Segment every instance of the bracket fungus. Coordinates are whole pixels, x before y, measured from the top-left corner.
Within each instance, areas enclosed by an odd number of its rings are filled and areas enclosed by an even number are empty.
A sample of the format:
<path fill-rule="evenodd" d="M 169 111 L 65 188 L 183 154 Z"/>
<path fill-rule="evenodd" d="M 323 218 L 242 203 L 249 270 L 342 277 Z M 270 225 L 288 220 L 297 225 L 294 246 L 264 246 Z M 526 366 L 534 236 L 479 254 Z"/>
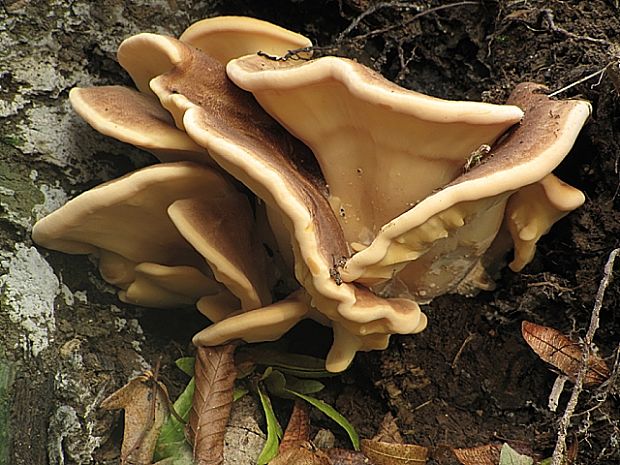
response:
<path fill-rule="evenodd" d="M 100 258 L 99 269 L 104 279 L 122 289 L 120 296 L 123 300 L 138 304 L 159 307 L 171 307 L 197 301 L 201 296 L 230 292 L 240 300 L 242 308 L 251 309 L 270 303 L 270 291 L 267 283 L 264 259 L 252 233 L 253 219 L 248 201 L 233 185 L 217 172 L 205 166 L 187 162 L 179 162 L 150 166 L 85 192 L 34 225 L 32 236 L 35 242 L 46 247 L 72 254 L 92 254 Z"/>
<path fill-rule="evenodd" d="M 249 17 L 231 16 L 221 16 L 201 20 L 193 24 L 185 30 L 179 39 L 183 42 L 199 49 L 224 64 L 235 58 L 260 52 L 275 56 L 285 55 L 289 51 L 312 47 L 312 42 L 306 37 L 265 21 Z"/>
<path fill-rule="evenodd" d="M 104 86 L 89 88 L 73 88 L 69 94 L 71 104 L 75 111 L 94 128 L 101 133 L 115 138 L 152 153 L 162 162 L 184 161 L 211 162 L 208 153 L 194 142 L 185 132 L 176 128 L 172 116 L 161 106 L 155 97 L 121 86 Z"/>
<path fill-rule="evenodd" d="M 492 287 L 492 281 L 485 270 L 514 247 L 513 270 L 521 270 L 533 257 L 536 241 L 561 217 L 584 202 L 583 194 L 550 174 L 568 153 L 591 110 L 587 101 L 551 101 L 536 84 L 519 84 L 506 105 L 446 101 L 401 88 L 353 61 L 336 57 L 296 60 L 275 60 L 255 52 L 279 55 L 312 45 L 307 38 L 252 18 L 226 17 L 206 19 L 190 27 L 179 39 L 153 34 L 140 34 L 122 42 L 117 58 L 133 79 L 138 90 L 115 86 L 71 91 L 71 103 L 96 130 L 154 153 L 163 162 L 86 192 L 35 225 L 32 238 L 41 245 L 70 253 L 95 254 L 104 279 L 121 288 L 119 295 L 125 301 L 159 308 L 192 303 L 214 323 L 193 337 L 196 345 L 217 345 L 237 338 L 250 342 L 276 339 L 306 317 L 333 328 L 334 340 L 326 361 L 329 371 L 345 370 L 357 351 L 386 348 L 390 335 L 423 331 L 427 321 L 419 306 L 437 295 Z M 274 281 L 291 282 L 288 298 L 272 302 Z M 269 257 L 263 244 L 281 257 Z"/>

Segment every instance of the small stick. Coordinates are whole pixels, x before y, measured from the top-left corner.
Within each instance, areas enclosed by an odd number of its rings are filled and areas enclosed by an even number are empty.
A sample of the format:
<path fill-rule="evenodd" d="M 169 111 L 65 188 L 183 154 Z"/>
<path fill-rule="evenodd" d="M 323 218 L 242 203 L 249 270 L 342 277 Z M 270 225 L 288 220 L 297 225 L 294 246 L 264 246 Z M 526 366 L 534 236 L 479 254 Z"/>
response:
<path fill-rule="evenodd" d="M 611 251 L 605 266 L 602 279 L 601 279 L 595 300 L 589 327 L 585 337 L 580 369 L 570 398 L 564 413 L 560 421 L 558 432 L 558 436 L 552 458 L 551 465 L 559 465 L 563 464 L 566 447 L 566 439 L 568 428 L 578 402 L 579 396 L 583 388 L 583 383 L 586 377 L 588 371 L 593 339 L 599 324 L 599 318 L 605 293 L 613 273 L 613 268 L 616 257 L 620 252 L 620 247 Z"/>
<path fill-rule="evenodd" d="M 558 90 L 548 94 L 548 97 L 552 97 L 584 82 L 604 73 L 614 62 L 611 62 L 601 69 L 582 78 Z"/>
<path fill-rule="evenodd" d="M 381 9 L 390 7 L 395 8 L 410 8 L 413 6 L 409 3 L 387 2 L 382 2 L 373 5 L 367 9 L 359 15 L 350 23 L 348 27 L 339 34 L 335 42 L 340 42 L 343 38 L 359 25 L 360 22 L 366 17 L 372 14 Z"/>
<path fill-rule="evenodd" d="M 452 363 L 451 366 L 452 369 L 455 369 L 460 358 L 467 344 L 473 340 L 476 336 L 476 334 L 471 332 L 461 345 L 457 353 L 454 358 Z"/>
<path fill-rule="evenodd" d="M 354 37 L 355 39 L 365 38 L 374 32 L 379 33 L 383 33 L 396 28 L 405 26 L 426 15 L 446 9 L 462 6 L 471 5 L 478 5 L 482 3 L 478 1 L 462 1 L 459 2 L 433 7 L 416 14 L 403 23 L 390 26 L 380 30 Z M 399 3 L 383 2 L 374 5 L 362 13 L 356 18 L 351 23 L 346 29 L 339 34 L 335 41 L 336 43 L 340 43 L 344 38 L 348 34 L 359 25 L 360 22 L 366 17 L 380 9 L 388 7 L 403 8 L 411 8 L 413 5 L 406 3 Z"/>

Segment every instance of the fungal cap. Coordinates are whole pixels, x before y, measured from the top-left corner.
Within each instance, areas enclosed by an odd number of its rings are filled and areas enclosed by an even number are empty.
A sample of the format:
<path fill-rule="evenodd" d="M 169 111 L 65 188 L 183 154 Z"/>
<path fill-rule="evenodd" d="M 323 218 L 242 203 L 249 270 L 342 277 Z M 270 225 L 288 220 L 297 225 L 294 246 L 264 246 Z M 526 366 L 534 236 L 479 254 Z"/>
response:
<path fill-rule="evenodd" d="M 177 161 L 190 161 L 205 162 L 213 164 L 207 152 L 191 140 L 186 133 L 176 128 L 172 116 L 162 107 L 156 98 L 122 86 L 103 86 L 90 88 L 73 88 L 69 94 L 70 101 L 75 111 L 90 125 L 99 132 L 152 153 L 164 162 Z"/>
<path fill-rule="evenodd" d="M 224 64 L 232 59 L 247 55 L 256 53 L 260 51 L 275 56 L 283 56 L 290 50 L 295 50 L 312 46 L 312 42 L 308 38 L 268 22 L 249 17 L 233 16 L 221 16 L 202 20 L 193 24 L 180 36 L 180 40 L 197 48 Z M 309 57 L 309 52 L 304 54 Z"/>

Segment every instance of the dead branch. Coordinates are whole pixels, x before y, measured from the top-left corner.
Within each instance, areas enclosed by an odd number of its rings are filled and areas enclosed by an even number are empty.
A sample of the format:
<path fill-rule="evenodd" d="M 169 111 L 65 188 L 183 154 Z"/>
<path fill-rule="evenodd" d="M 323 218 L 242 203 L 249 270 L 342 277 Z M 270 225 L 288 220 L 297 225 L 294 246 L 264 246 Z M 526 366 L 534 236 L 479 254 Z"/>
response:
<path fill-rule="evenodd" d="M 558 430 L 558 436 L 552 458 L 551 465 L 562 465 L 566 449 L 566 439 L 568 428 L 578 402 L 588 370 L 590 357 L 593 350 L 593 342 L 594 336 L 599 326 L 600 313 L 603 303 L 605 292 L 611 279 L 613 272 L 613 268 L 616 257 L 620 252 L 620 247 L 611 251 L 605 266 L 602 278 L 600 282 L 591 316 L 590 324 L 584 340 L 584 345 L 580 368 L 572 393 L 560 422 Z"/>

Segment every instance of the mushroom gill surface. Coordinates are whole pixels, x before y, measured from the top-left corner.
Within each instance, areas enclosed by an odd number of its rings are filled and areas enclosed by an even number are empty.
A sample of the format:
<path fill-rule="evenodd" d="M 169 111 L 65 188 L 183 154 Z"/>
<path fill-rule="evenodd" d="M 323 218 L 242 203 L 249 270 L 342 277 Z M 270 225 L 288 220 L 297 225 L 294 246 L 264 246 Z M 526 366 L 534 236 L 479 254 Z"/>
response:
<path fill-rule="evenodd" d="M 451 182 L 460 174 L 469 155 L 483 144 L 491 145 L 502 133 L 521 119 L 523 112 L 517 106 L 443 100 L 401 88 L 360 64 L 344 58 L 324 57 L 309 61 L 292 60 L 277 61 L 254 55 L 233 60 L 227 64 L 227 74 L 235 84 L 252 93 L 265 110 L 311 148 L 317 159 L 329 187 L 329 198 L 349 244 L 369 245 L 382 226 L 406 211 L 433 191 Z"/>
<path fill-rule="evenodd" d="M 401 276 L 411 293 L 422 299 L 428 299 L 456 288 L 469 271 L 475 267 L 497 234 L 504 218 L 508 198 L 514 194 L 517 199 L 510 202 L 508 218 L 523 217 L 524 213 L 514 213 L 514 204 L 521 204 L 520 211 L 528 211 L 531 217 L 552 209 L 561 212 L 540 220 L 543 225 L 528 239 L 535 243 L 551 224 L 582 203 L 585 197 L 575 189 L 567 186 L 561 192 L 570 195 L 562 201 L 549 174 L 561 162 L 571 149 L 581 128 L 589 116 L 591 108 L 588 102 L 577 100 L 554 101 L 541 93 L 542 86 L 530 83 L 518 85 L 508 101 L 524 109 L 525 115 L 521 123 L 502 139 L 482 162 L 383 227 L 370 246 L 359 252 L 347 262 L 343 275 L 346 281 L 361 280 L 369 285 L 391 278 L 405 268 Z M 532 258 L 533 253 L 523 258 L 523 246 L 518 242 L 515 227 L 511 227 L 521 267 Z M 536 198 L 525 193 L 542 189 L 533 186 L 540 182 L 549 188 L 540 193 L 546 194 Z M 532 209 L 542 203 L 549 206 Z M 537 221 L 529 218 L 528 223 Z"/>
<path fill-rule="evenodd" d="M 220 293 L 227 289 L 213 279 L 225 284 L 240 301 L 244 309 L 256 308 L 271 302 L 261 247 L 252 240 L 252 213 L 246 197 L 240 193 L 221 175 L 208 167 L 188 162 L 154 165 L 134 172 L 85 192 L 35 224 L 32 235 L 34 241 L 43 246 L 72 254 L 92 254 L 100 257 L 100 268 L 103 278 L 122 288 L 121 298 L 126 301 L 153 305 L 157 300 L 155 288 L 163 299 L 160 306 L 167 307 L 196 301 L 200 296 Z"/>

